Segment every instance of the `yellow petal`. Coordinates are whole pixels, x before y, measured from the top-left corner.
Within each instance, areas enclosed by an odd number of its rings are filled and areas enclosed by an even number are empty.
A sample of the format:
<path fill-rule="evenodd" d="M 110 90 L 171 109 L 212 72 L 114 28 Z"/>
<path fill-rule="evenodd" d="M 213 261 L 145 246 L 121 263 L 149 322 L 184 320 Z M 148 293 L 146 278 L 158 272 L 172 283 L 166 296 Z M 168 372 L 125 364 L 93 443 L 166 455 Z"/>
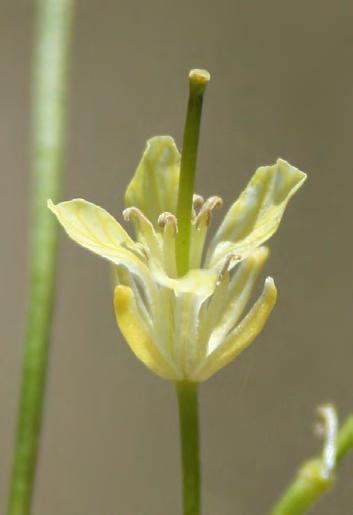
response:
<path fill-rule="evenodd" d="M 153 276 L 158 283 L 162 286 L 174 290 L 175 296 L 192 293 L 204 301 L 212 294 L 216 286 L 217 276 L 216 270 L 208 269 L 198 269 L 190 270 L 185 276 L 176 279 L 168 277 L 161 268 L 153 268 L 152 271 Z"/>
<path fill-rule="evenodd" d="M 179 378 L 173 366 L 164 355 L 153 339 L 151 332 L 141 318 L 132 289 L 126 286 L 120 285 L 116 287 L 114 295 L 114 305 L 117 323 L 125 339 L 136 356 L 149 368 L 161 377 L 171 380 L 178 380 Z"/>
<path fill-rule="evenodd" d="M 200 327 L 199 320 L 199 314 L 202 306 L 212 294 L 216 286 L 217 274 L 214 270 L 191 270 L 183 277 L 176 279 L 170 278 L 160 269 L 154 269 L 152 273 L 160 288 L 160 301 L 153 321 L 156 334 L 161 346 L 166 349 L 176 367 L 180 379 L 187 379 L 192 368 L 197 353 L 198 335 Z"/>
<path fill-rule="evenodd" d="M 79 244 L 99 254 L 103 253 L 106 251 L 110 253 L 122 245 L 132 249 L 136 246 L 133 241 L 127 233 L 117 221 L 106 211 L 102 208 L 94 204 L 81 199 L 74 199 L 72 200 L 59 203 L 55 206 L 51 200 L 48 201 L 48 207 L 56 216 L 69 236 Z"/>
<path fill-rule="evenodd" d="M 113 285 L 114 290 L 117 285 L 122 285 L 131 288 L 134 294 L 137 307 L 141 318 L 146 325 L 153 329 L 153 318 L 159 311 L 159 295 L 154 295 L 152 306 L 148 301 L 148 294 L 146 294 L 146 288 L 141 287 L 134 277 L 126 267 L 122 266 L 112 266 L 114 284 Z"/>
<path fill-rule="evenodd" d="M 263 292 L 248 314 L 244 318 L 229 334 L 224 341 L 218 346 L 194 372 L 191 380 L 198 381 L 204 381 L 228 364 L 246 348 L 250 345 L 255 338 L 262 330 L 275 304 L 277 295 L 277 291 L 272 278 L 267 278 L 265 284 Z"/>
<path fill-rule="evenodd" d="M 194 366 L 195 356 L 197 353 L 197 347 L 199 327 L 199 313 L 203 300 L 194 293 L 189 292 L 176 295 L 175 299 L 174 318 L 175 329 L 174 330 L 174 346 L 173 359 L 177 365 L 183 379 L 188 380 L 190 373 Z"/>
<path fill-rule="evenodd" d="M 202 197 L 194 195 L 196 202 L 202 202 L 201 207 L 191 226 L 190 257 L 190 268 L 199 268 L 201 264 L 204 247 L 208 229 L 212 219 L 212 213 L 215 208 L 222 206 L 223 202 L 221 198 L 216 196 L 213 196 L 204 201 Z"/>
<path fill-rule="evenodd" d="M 199 344 L 200 350 L 204 349 L 203 351 L 204 355 L 213 351 L 224 339 L 231 330 L 239 321 L 250 299 L 252 293 L 255 287 L 259 276 L 269 255 L 269 250 L 265 247 L 260 247 L 241 263 L 229 283 L 227 279 L 227 274 L 223 277 L 218 287 L 209 304 L 208 308 L 203 314 L 203 319 L 201 322 L 203 329 L 201 336 L 201 340 Z M 223 283 L 226 283 L 225 294 L 221 295 L 217 298 L 217 290 L 223 288 Z"/>
<path fill-rule="evenodd" d="M 260 167 L 255 173 L 248 185 L 239 198 L 231 207 L 212 241 L 207 255 L 206 266 L 213 267 L 219 267 L 229 253 L 237 254 L 243 259 L 259 246 L 270 238 L 277 229 L 289 200 L 292 196 L 301 186 L 306 179 L 306 175 L 285 161 L 278 158 L 277 163 L 271 166 Z"/>
<path fill-rule="evenodd" d="M 50 200 L 47 205 L 56 216 L 67 233 L 75 242 L 116 265 L 123 265 L 139 278 L 141 282 L 145 285 L 146 292 L 150 305 L 155 303 L 156 288 L 150 272 L 148 268 L 143 261 L 144 257 L 139 248 L 117 221 L 108 213 L 103 209 L 96 205 L 81 199 L 73 199 L 75 200 L 60 203 L 55 206 Z"/>
<path fill-rule="evenodd" d="M 180 154 L 173 139 L 168 136 L 158 136 L 150 139 L 147 143 L 144 153 L 133 178 L 128 186 L 125 196 L 125 202 L 127 207 L 138 207 L 152 223 L 156 226 L 158 217 L 161 213 L 167 211 L 175 214 L 177 201 L 180 164 Z"/>

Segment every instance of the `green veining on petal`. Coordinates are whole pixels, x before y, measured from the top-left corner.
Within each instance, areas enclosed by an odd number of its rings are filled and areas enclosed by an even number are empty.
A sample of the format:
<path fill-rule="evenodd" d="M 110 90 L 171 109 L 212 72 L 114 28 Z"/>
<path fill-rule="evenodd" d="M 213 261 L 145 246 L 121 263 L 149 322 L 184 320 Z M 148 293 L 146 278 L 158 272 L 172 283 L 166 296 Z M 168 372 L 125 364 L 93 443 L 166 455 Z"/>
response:
<path fill-rule="evenodd" d="M 272 236 L 277 229 L 289 200 L 302 185 L 306 178 L 305 174 L 280 158 L 275 165 L 258 168 L 248 185 L 235 203 L 231 206 L 209 247 L 206 259 L 206 266 L 218 268 L 229 253 L 238 254 L 240 259 L 244 258 Z"/>
<path fill-rule="evenodd" d="M 156 136 L 147 141 L 145 150 L 134 176 L 129 184 L 125 194 L 125 203 L 127 207 L 138 207 L 150 221 L 156 226 L 159 215 L 164 212 L 176 213 L 180 167 L 180 154 L 173 139 L 169 136 Z"/>

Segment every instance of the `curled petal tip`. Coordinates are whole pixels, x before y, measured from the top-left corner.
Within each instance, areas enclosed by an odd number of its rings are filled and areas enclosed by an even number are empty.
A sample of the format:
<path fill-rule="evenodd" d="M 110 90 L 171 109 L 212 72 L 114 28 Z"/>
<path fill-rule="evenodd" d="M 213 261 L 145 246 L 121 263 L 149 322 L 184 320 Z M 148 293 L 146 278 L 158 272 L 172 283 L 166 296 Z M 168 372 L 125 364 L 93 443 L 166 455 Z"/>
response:
<path fill-rule="evenodd" d="M 123 285 L 117 285 L 114 291 L 114 303 L 115 307 L 118 312 L 127 309 L 128 305 L 130 304 L 131 300 L 133 297 L 133 293 L 131 288 L 127 286 Z"/>
<path fill-rule="evenodd" d="M 307 174 L 303 172 L 294 166 L 292 165 L 286 160 L 282 158 L 278 158 L 276 162 L 277 165 L 280 170 L 285 170 L 287 173 L 290 172 L 299 179 L 299 181 L 300 187 L 303 183 L 307 178 Z"/>
<path fill-rule="evenodd" d="M 264 264 L 267 260 L 269 257 L 270 253 L 269 248 L 265 246 L 262 246 L 258 248 L 246 259 L 255 264 Z"/>
<path fill-rule="evenodd" d="M 277 289 L 273 278 L 269 276 L 268 276 L 265 281 L 265 289 L 270 295 L 269 294 L 270 299 L 268 300 L 275 302 L 277 298 Z"/>

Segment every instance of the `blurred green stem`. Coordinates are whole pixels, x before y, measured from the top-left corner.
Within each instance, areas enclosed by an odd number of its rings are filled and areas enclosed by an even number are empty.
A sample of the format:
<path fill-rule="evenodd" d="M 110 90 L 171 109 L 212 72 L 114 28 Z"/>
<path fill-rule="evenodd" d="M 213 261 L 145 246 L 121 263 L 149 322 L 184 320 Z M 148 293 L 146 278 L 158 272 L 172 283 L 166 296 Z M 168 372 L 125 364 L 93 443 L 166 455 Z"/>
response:
<path fill-rule="evenodd" d="M 180 382 L 176 384 L 178 398 L 180 427 L 183 480 L 183 515 L 200 515 L 200 506 L 201 502 L 200 495 L 200 473 L 199 450 L 199 431 L 198 408 L 198 386 L 196 383 Z"/>
<path fill-rule="evenodd" d="M 54 292 L 57 248 L 57 224 L 46 206 L 48 198 L 58 199 L 63 163 L 63 154 L 65 135 L 67 69 L 73 10 L 73 0 L 37 0 L 37 26 L 33 65 L 32 129 L 31 134 L 31 162 L 32 184 L 30 239 L 30 263 L 29 267 L 30 283 L 22 381 L 13 466 L 7 515 L 28 515 L 31 510 L 31 504 L 37 460 L 42 416 Z"/>
<path fill-rule="evenodd" d="M 321 457 L 311 460 L 305 464 L 299 471 L 297 476 L 281 498 L 276 506 L 271 513 L 271 515 L 301 515 L 311 508 L 314 503 L 329 489 L 334 485 L 334 475 L 336 468 L 348 452 L 353 449 L 353 416 L 350 416 L 339 431 L 335 440 L 335 461 L 333 470 L 329 474 L 325 474 L 325 469 L 323 461 L 325 454 Z"/>
<path fill-rule="evenodd" d="M 337 438 L 336 465 L 340 464 L 343 459 L 349 451 L 353 450 L 353 415 L 351 415 L 346 421 L 339 431 Z"/>

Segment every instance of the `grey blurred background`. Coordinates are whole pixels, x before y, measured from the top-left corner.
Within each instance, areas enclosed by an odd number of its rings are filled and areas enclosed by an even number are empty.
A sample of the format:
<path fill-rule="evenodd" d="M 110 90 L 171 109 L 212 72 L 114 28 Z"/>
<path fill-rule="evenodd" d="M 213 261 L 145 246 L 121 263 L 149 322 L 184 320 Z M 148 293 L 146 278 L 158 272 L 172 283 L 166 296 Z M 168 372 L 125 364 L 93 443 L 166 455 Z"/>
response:
<path fill-rule="evenodd" d="M 124 190 L 140 158 L 146 139 L 155 134 L 171 134 L 181 143 L 187 94 L 186 75 L 191 67 L 205 67 L 213 74 L 205 103 L 198 173 L 198 192 L 223 196 L 227 207 L 244 186 L 255 168 L 282 156 L 309 174 L 309 180 L 290 205 L 282 226 L 270 245 L 272 253 L 266 272 L 274 276 L 279 290 L 279 302 L 265 330 L 252 347 L 231 365 L 201 387 L 201 400 L 204 515 L 265 515 L 300 463 L 321 448 L 312 431 L 316 405 L 326 401 L 335 401 L 342 420 L 353 409 L 352 254 L 353 2 L 343 1 L 194 0 L 107 1 L 78 0 L 73 45 L 67 168 L 62 199 L 80 196 L 102 205 L 121 218 Z M 173 386 L 152 375 L 137 361 L 119 335 L 114 321 L 107 264 L 74 245 L 61 234 L 60 267 L 42 446 L 33 515 L 180 515 L 178 424 Z M 0 35 L 1 88 L 0 109 L 1 201 L 0 205 L 1 243 L 0 440 L 0 514 L 4 514 L 19 388 L 25 314 L 29 179 L 28 175 L 29 81 L 35 3 L 28 0 L 1 0 Z M 353 514 L 353 454 L 342 465 L 336 488 L 311 512 L 318 515 Z"/>

